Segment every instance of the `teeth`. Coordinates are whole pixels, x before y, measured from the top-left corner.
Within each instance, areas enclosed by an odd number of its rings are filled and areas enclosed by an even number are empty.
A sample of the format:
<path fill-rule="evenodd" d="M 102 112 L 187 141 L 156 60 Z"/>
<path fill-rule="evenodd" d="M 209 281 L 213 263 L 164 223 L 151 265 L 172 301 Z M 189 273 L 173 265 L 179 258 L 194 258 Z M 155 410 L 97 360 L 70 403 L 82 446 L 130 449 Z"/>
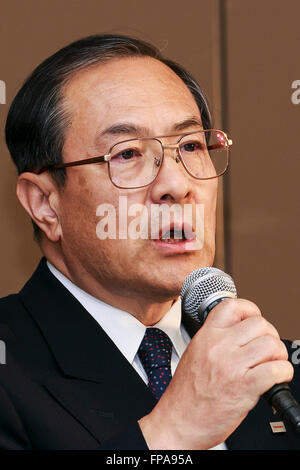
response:
<path fill-rule="evenodd" d="M 172 230 L 165 232 L 165 233 L 161 238 L 162 240 L 175 239 L 182 240 L 180 239 L 185 239 L 185 236 L 182 230 Z"/>
<path fill-rule="evenodd" d="M 165 232 L 163 236 L 160 238 L 165 239 L 170 239 L 171 237 L 172 231 L 169 231 Z"/>
<path fill-rule="evenodd" d="M 178 239 L 182 239 L 185 238 L 184 233 L 183 234 L 182 230 L 174 230 L 174 238 Z"/>

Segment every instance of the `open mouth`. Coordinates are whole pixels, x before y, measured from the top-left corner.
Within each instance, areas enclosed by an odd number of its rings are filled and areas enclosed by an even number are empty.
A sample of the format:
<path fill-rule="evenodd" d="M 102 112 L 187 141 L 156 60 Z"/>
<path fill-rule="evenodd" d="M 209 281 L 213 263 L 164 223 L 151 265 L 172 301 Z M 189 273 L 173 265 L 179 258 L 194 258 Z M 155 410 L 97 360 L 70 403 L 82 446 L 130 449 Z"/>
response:
<path fill-rule="evenodd" d="M 158 238 L 153 239 L 155 246 L 159 249 L 163 250 L 162 253 L 180 254 L 193 251 L 197 251 L 202 248 L 202 242 L 198 238 L 195 231 L 192 226 L 188 223 L 172 224 L 171 225 L 165 226 L 160 230 Z"/>
<path fill-rule="evenodd" d="M 178 230 L 172 229 L 171 230 L 167 230 L 160 238 L 161 241 L 164 241 L 168 243 L 172 243 L 180 241 L 185 241 L 186 239 L 184 232 L 182 230 Z"/>
<path fill-rule="evenodd" d="M 178 243 L 183 242 L 194 239 L 195 238 L 195 234 L 193 232 L 191 228 L 183 227 L 185 228 L 171 228 L 166 230 L 162 230 L 161 233 L 159 240 L 166 243 Z"/>

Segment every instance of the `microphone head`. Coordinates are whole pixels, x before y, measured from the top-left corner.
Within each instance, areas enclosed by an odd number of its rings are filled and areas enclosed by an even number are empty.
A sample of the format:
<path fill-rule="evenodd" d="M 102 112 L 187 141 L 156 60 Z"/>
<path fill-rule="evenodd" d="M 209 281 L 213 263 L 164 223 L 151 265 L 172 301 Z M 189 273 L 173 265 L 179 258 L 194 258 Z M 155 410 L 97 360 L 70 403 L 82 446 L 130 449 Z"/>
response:
<path fill-rule="evenodd" d="M 237 293 L 236 288 L 233 280 L 230 275 L 217 268 L 211 267 L 206 267 L 202 268 L 199 268 L 190 273 L 185 280 L 182 286 L 180 293 L 182 301 L 182 308 L 184 313 L 198 322 L 203 323 L 211 308 L 225 298 L 237 298 Z"/>

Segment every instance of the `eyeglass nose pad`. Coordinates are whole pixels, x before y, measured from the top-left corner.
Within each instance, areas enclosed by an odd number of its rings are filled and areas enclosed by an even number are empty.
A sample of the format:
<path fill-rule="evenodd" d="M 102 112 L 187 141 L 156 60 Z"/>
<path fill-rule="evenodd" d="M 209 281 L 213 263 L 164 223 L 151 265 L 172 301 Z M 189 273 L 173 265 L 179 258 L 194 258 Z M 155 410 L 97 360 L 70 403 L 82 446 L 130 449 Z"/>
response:
<path fill-rule="evenodd" d="M 159 167 L 161 164 L 161 157 L 154 157 L 154 161 L 156 166 Z"/>
<path fill-rule="evenodd" d="M 165 149 L 169 148 L 167 149 L 175 150 L 175 157 L 174 159 L 176 163 L 179 163 L 181 160 L 179 153 L 179 149 L 178 144 L 168 144 L 164 146 L 164 150 Z"/>

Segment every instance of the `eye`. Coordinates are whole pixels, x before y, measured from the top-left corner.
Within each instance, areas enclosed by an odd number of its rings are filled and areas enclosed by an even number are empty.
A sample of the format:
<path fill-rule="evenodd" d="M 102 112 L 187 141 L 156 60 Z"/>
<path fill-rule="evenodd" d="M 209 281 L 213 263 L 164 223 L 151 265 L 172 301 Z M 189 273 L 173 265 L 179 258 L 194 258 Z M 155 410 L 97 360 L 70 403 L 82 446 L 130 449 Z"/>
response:
<path fill-rule="evenodd" d="M 131 160 L 142 156 L 139 150 L 132 148 L 130 149 L 126 149 L 119 152 L 113 155 L 112 156 L 112 160 L 117 161 L 126 161 Z"/>
<path fill-rule="evenodd" d="M 127 160 L 133 158 L 135 155 L 135 151 L 131 149 L 124 151 L 120 154 L 119 155 L 122 159 Z"/>
<path fill-rule="evenodd" d="M 196 152 L 203 149 L 203 146 L 201 142 L 197 141 L 190 141 L 192 142 L 187 142 L 181 145 L 181 150 L 184 152 L 193 153 L 191 152 Z"/>

